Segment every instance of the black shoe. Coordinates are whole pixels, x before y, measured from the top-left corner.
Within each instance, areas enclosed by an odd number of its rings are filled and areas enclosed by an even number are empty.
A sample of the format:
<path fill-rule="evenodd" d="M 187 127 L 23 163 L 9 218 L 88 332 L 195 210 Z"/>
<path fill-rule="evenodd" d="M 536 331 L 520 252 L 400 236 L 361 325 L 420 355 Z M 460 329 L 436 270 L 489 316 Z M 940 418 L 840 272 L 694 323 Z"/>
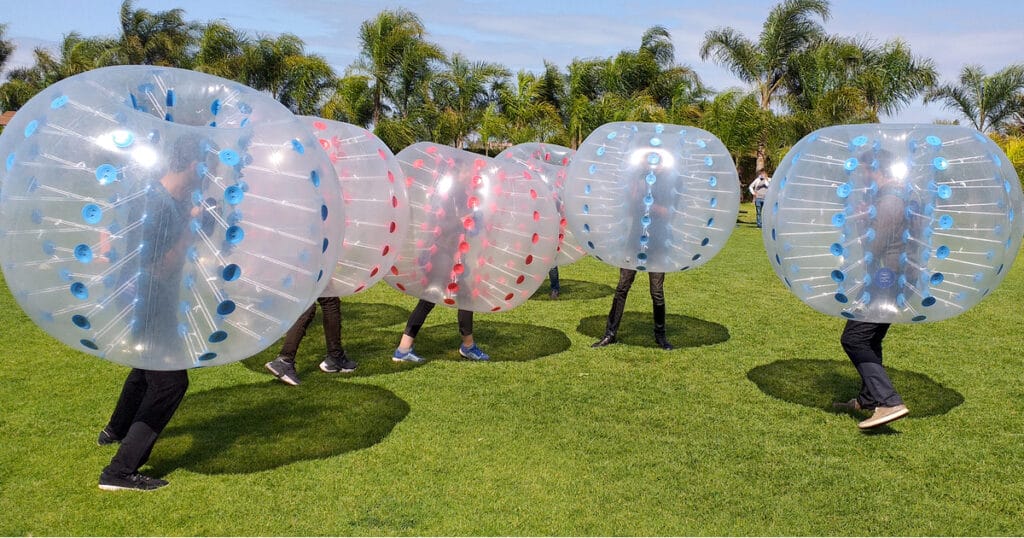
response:
<path fill-rule="evenodd" d="M 105 446 L 120 442 L 121 439 L 108 432 L 106 428 L 105 428 L 99 433 L 97 441 L 97 445 L 101 446 Z"/>
<path fill-rule="evenodd" d="M 555 289 L 554 289 L 550 291 L 550 295 L 549 296 L 551 300 L 557 300 L 559 296 L 559 290 Z"/>
<path fill-rule="evenodd" d="M 662 349 L 667 350 L 672 350 L 675 348 L 667 340 L 665 336 L 655 337 L 656 342 Z"/>
<path fill-rule="evenodd" d="M 598 341 L 593 343 L 591 346 L 593 348 L 603 347 L 616 342 L 617 341 L 615 335 L 610 335 L 606 334 L 603 338 Z"/>
<path fill-rule="evenodd" d="M 357 362 L 350 360 L 344 353 L 340 358 L 336 358 L 329 355 L 320 363 L 319 368 L 326 373 L 336 373 L 340 372 L 345 373 L 350 373 L 355 371 L 357 367 Z"/>
<path fill-rule="evenodd" d="M 105 470 L 101 474 L 99 480 L 99 489 L 107 491 L 129 490 L 146 491 L 152 491 L 168 485 L 167 481 L 161 479 L 153 478 L 135 472 L 124 476 L 116 475 Z"/>

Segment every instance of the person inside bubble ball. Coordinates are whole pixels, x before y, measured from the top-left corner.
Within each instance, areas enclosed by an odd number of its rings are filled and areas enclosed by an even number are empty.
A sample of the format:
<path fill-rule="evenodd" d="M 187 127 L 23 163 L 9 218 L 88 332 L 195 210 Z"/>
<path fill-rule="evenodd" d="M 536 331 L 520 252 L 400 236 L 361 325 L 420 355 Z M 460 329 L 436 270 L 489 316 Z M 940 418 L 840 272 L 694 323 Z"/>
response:
<path fill-rule="evenodd" d="M 591 347 L 598 348 L 617 342 L 618 328 L 624 312 L 627 296 L 637 274 L 636 270 L 620 268 L 619 273 L 619 280 L 616 287 L 610 312 L 607 319 L 605 333 L 601 339 L 593 343 Z M 654 331 L 655 342 L 663 349 L 670 350 L 675 349 L 667 339 L 666 332 L 666 308 L 663 288 L 665 273 L 661 272 L 648 272 L 651 298 L 653 303 Z"/>
<path fill-rule="evenodd" d="M 321 371 L 328 373 L 350 373 L 355 371 L 357 364 L 346 355 L 341 342 L 341 302 L 339 297 L 319 297 L 296 321 L 285 335 L 284 342 L 278 356 L 272 361 L 266 363 L 265 368 L 284 383 L 294 386 L 301 384 L 295 368 L 295 358 L 300 344 L 315 316 L 318 302 L 322 311 L 324 333 L 328 354 L 319 364 Z"/>
<path fill-rule="evenodd" d="M 203 215 L 203 206 L 192 204 L 193 192 L 200 188 L 201 178 L 197 169 L 209 147 L 200 137 L 185 135 L 176 140 L 167 161 L 167 168 L 159 180 L 151 182 L 130 211 L 131 222 L 141 222 L 141 226 L 134 226 L 128 234 L 127 245 L 139 245 L 138 254 L 141 258 L 135 282 L 135 318 L 132 335 L 137 345 L 155 361 L 183 352 L 184 348 L 177 332 L 177 303 L 190 235 L 190 221 Z M 154 490 L 167 485 L 167 481 L 142 475 L 137 471 L 148 459 L 156 440 L 179 406 L 189 385 L 187 370 L 164 371 L 133 368 L 128 375 L 110 420 L 99 434 L 97 442 L 101 446 L 120 443 L 116 453 L 99 476 L 100 490 Z M 136 269 L 126 269 L 136 275 Z"/>
<path fill-rule="evenodd" d="M 414 353 L 414 342 L 427 316 L 435 308 L 435 303 L 420 299 L 409 318 L 398 346 L 393 354 L 392 361 L 400 362 L 423 363 L 426 359 Z M 462 340 L 459 350 L 461 356 L 470 360 L 479 361 L 486 361 L 490 359 L 489 355 L 484 352 L 476 345 L 473 334 L 473 311 L 459 309 L 457 315 L 459 330 Z"/>
<path fill-rule="evenodd" d="M 903 235 L 908 226 L 906 209 L 907 190 L 903 182 L 907 165 L 894 159 L 891 153 L 885 150 L 864 152 L 859 159 L 867 178 L 864 184 L 871 191 L 871 185 L 878 187 L 872 201 L 878 213 L 874 221 L 875 239 L 868 245 L 876 255 L 871 258 L 869 273 L 873 275 L 872 283 L 873 301 L 879 301 L 883 307 L 896 308 L 896 274 L 911 272 L 900 255 L 903 250 Z M 833 404 L 835 408 L 850 411 L 874 411 L 870 417 L 858 423 L 860 429 L 870 429 L 890 423 L 907 415 L 909 411 L 901 397 L 896 391 L 882 363 L 882 343 L 890 327 L 890 323 L 878 323 L 848 319 L 840 340 L 843 348 L 863 381 L 857 398 Z"/>

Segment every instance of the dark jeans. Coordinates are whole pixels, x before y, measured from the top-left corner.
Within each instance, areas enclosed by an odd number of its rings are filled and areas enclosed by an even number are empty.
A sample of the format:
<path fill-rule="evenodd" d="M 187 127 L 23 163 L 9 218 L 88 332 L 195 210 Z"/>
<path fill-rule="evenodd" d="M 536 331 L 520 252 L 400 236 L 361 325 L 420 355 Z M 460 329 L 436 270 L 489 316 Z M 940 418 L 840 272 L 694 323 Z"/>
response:
<path fill-rule="evenodd" d="M 550 290 L 555 291 L 560 291 L 559 273 L 557 265 L 551 269 L 548 274 L 550 282 Z"/>
<path fill-rule="evenodd" d="M 106 429 L 108 433 L 121 440 L 121 445 L 106 470 L 119 475 L 127 475 L 135 472 L 147 461 L 158 436 L 168 423 L 181 402 L 189 384 L 187 370 L 160 371 L 132 369 L 125 381 L 117 404 Z"/>
<path fill-rule="evenodd" d="M 764 199 L 763 198 L 759 199 L 755 199 L 754 203 L 756 214 L 756 224 L 759 229 L 762 225 L 762 215 L 764 203 Z"/>
<path fill-rule="evenodd" d="M 407 323 L 404 334 L 415 339 L 427 316 L 434 309 L 435 304 L 425 300 L 421 299 L 414 309 Z M 473 334 L 473 312 L 465 310 L 459 309 L 457 315 L 460 334 L 463 336 L 469 336 Z"/>
<path fill-rule="evenodd" d="M 636 277 L 637 271 L 628 269 L 620 268 L 620 274 L 618 283 L 615 291 L 613 303 L 620 303 L 624 306 L 629 291 Z M 655 272 L 648 272 L 651 298 L 654 305 L 665 305 L 665 301 L 663 287 L 665 273 Z"/>
<path fill-rule="evenodd" d="M 340 299 L 336 297 L 321 297 L 316 300 L 320 304 L 323 315 L 322 319 L 328 355 L 333 358 L 339 358 L 345 355 L 341 341 L 341 322 Z M 299 317 L 286 334 L 282 348 L 278 354 L 290 362 L 294 362 L 299 346 L 315 316 L 316 310 L 316 303 L 314 303 Z"/>
<path fill-rule="evenodd" d="M 891 324 L 848 320 L 841 337 L 842 346 L 860 375 L 862 380 L 861 390 L 857 398 L 862 408 L 869 409 L 882 406 L 889 407 L 900 405 L 904 403 L 894 388 L 882 364 L 882 342 Z"/>

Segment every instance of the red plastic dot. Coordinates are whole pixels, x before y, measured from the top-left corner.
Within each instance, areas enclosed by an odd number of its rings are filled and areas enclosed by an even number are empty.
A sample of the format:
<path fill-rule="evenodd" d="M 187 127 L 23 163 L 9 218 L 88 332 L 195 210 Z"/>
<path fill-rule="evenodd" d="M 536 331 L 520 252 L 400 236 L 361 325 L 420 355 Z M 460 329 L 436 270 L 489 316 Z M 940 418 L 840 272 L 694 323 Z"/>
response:
<path fill-rule="evenodd" d="M 520 275 L 516 280 L 517 285 L 518 284 L 522 284 L 525 280 L 525 276 L 524 275 Z"/>
<path fill-rule="evenodd" d="M 538 211 L 534 211 L 533 216 L 533 220 L 535 221 L 539 221 L 541 217 L 539 212 Z"/>
<path fill-rule="evenodd" d="M 330 143 L 327 139 L 320 138 L 319 141 L 320 144 L 324 150 L 329 150 L 330 148 Z"/>
<path fill-rule="evenodd" d="M 470 245 L 465 241 L 460 242 L 460 243 L 458 248 L 460 253 L 464 254 L 468 253 L 470 249 Z"/>
<path fill-rule="evenodd" d="M 390 246 L 385 244 L 382 250 L 381 256 L 385 256 L 389 253 L 390 249 Z"/>
<path fill-rule="evenodd" d="M 472 179 L 471 180 L 471 186 L 474 188 L 480 188 L 482 184 L 482 179 L 480 175 L 474 175 Z"/>
<path fill-rule="evenodd" d="M 387 156 L 383 149 L 378 149 L 378 154 L 382 160 L 387 160 Z"/>
<path fill-rule="evenodd" d="M 455 300 L 451 298 L 445 298 L 444 301 L 445 304 L 449 305 L 453 305 L 455 304 Z"/>
<path fill-rule="evenodd" d="M 533 255 L 528 255 L 525 259 L 525 264 L 528 265 L 532 264 L 532 263 L 534 259 Z"/>
<path fill-rule="evenodd" d="M 394 183 L 395 178 L 393 173 L 389 170 L 387 174 L 388 181 L 391 183 Z"/>
<path fill-rule="evenodd" d="M 406 181 L 406 185 L 407 187 L 411 187 L 412 186 L 414 182 L 414 178 L 410 176 L 407 176 Z"/>
<path fill-rule="evenodd" d="M 536 200 L 538 195 L 535 189 L 530 189 L 529 194 L 530 192 L 531 199 L 532 199 Z"/>
<path fill-rule="evenodd" d="M 456 275 L 460 275 L 464 273 L 464 268 L 463 264 L 459 263 L 456 263 L 453 267 L 453 271 Z"/>
<path fill-rule="evenodd" d="M 313 127 L 317 130 L 324 130 L 326 129 L 326 125 L 324 122 L 320 121 L 314 121 L 313 123 Z"/>
<path fill-rule="evenodd" d="M 392 204 L 393 208 L 397 208 L 399 204 L 399 201 L 398 201 L 396 196 L 393 196 L 392 199 Z"/>
<path fill-rule="evenodd" d="M 474 162 L 474 168 L 478 170 L 486 166 L 486 162 L 482 159 L 475 159 Z"/>
<path fill-rule="evenodd" d="M 463 221 L 464 228 L 467 230 L 472 230 L 474 227 L 474 219 L 471 217 L 466 217 Z"/>
<path fill-rule="evenodd" d="M 505 296 L 505 300 L 508 301 L 509 301 L 514 297 L 514 293 L 510 293 Z"/>
<path fill-rule="evenodd" d="M 470 196 L 467 200 L 467 206 L 471 209 L 475 210 L 479 205 L 479 200 L 480 199 L 475 196 Z"/>
<path fill-rule="evenodd" d="M 423 268 L 426 273 L 429 273 L 432 269 L 432 262 L 427 262 L 424 266 L 424 268 Z"/>
<path fill-rule="evenodd" d="M 378 266 L 376 266 L 371 270 L 370 275 L 372 277 L 376 276 L 376 275 L 379 271 L 380 267 Z"/>
<path fill-rule="evenodd" d="M 491 309 L 492 312 L 496 312 L 500 310 L 501 310 L 501 308 L 500 306 L 496 306 Z"/>
<path fill-rule="evenodd" d="M 433 146 L 431 146 L 426 149 L 426 153 L 434 155 L 437 151 L 437 147 Z"/>
<path fill-rule="evenodd" d="M 364 284 L 362 285 L 361 285 L 353 291 L 355 292 L 353 293 L 357 293 L 361 291 L 365 288 L 365 284 Z"/>
<path fill-rule="evenodd" d="M 420 169 L 424 166 L 424 161 L 421 159 L 417 159 L 412 163 L 414 168 Z"/>
<path fill-rule="evenodd" d="M 452 293 L 457 293 L 459 288 L 458 284 L 453 282 L 454 283 L 449 283 L 447 287 L 448 291 Z"/>
<path fill-rule="evenodd" d="M 406 287 L 402 284 L 400 283 L 396 283 L 396 287 L 400 290 L 402 291 L 406 291 Z"/>
<path fill-rule="evenodd" d="M 392 274 L 397 276 L 399 273 L 399 271 L 397 267 L 393 265 L 390 270 L 390 271 Z"/>
<path fill-rule="evenodd" d="M 560 221 L 560 226 L 561 228 L 565 228 L 567 225 L 567 221 L 563 216 Z"/>
<path fill-rule="evenodd" d="M 389 233 L 393 233 L 396 231 L 397 227 L 397 223 L 393 221 L 392 221 L 389 226 Z"/>
<path fill-rule="evenodd" d="M 534 233 L 532 236 L 531 240 L 533 244 L 539 243 L 538 242 L 540 237 L 538 233 Z"/>

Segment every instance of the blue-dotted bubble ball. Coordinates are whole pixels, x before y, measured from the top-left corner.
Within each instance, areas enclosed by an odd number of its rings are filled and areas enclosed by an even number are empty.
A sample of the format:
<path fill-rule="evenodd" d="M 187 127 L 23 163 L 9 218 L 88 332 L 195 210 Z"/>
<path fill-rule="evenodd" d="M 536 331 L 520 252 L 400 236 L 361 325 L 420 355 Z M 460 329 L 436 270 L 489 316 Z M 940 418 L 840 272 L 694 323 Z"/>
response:
<path fill-rule="evenodd" d="M 327 154 L 340 181 L 342 201 L 345 218 L 344 235 L 337 264 L 332 272 L 329 284 L 322 292 L 322 296 L 333 297 L 347 296 L 364 291 L 381 280 L 391 267 L 409 230 L 410 210 L 404 178 L 399 161 L 387 146 L 371 132 L 356 125 L 320 118 L 304 116 L 300 118 L 309 128 Z"/>
<path fill-rule="evenodd" d="M 721 250 L 734 229 L 739 206 L 740 190 L 736 168 L 724 144 L 711 133 L 694 127 L 654 123 L 618 122 L 603 125 L 591 133 L 578 148 L 568 167 L 564 193 L 565 213 L 570 230 L 586 251 L 606 263 L 620 268 L 656 272 L 682 271 L 703 265 Z"/>
<path fill-rule="evenodd" d="M 884 323 L 911 323 L 943 320 L 958 315 L 988 295 L 1005 277 L 1018 251 L 1024 229 L 1021 188 L 1013 166 L 994 142 L 974 129 L 960 126 L 897 124 L 840 125 L 819 130 L 803 138 L 787 154 L 773 176 L 764 211 L 763 240 L 772 267 L 785 285 L 805 303 L 820 312 L 853 320 Z"/>
<path fill-rule="evenodd" d="M 0 261 L 7 285 L 24 311 L 49 334 L 73 348 L 121 364 L 153 370 L 172 370 L 228 363 L 249 357 L 275 342 L 326 286 L 337 259 L 345 220 L 332 164 L 308 129 L 273 98 L 235 82 L 187 70 L 146 66 L 119 66 L 95 70 L 60 81 L 39 93 L 21 108 L 0 137 L 3 185 L 0 195 Z"/>
<path fill-rule="evenodd" d="M 576 151 L 566 147 L 550 144 L 533 142 L 514 145 L 504 150 L 495 157 L 496 161 L 510 160 L 528 168 L 528 174 L 538 176 L 549 189 L 559 213 L 559 242 L 555 265 L 560 266 L 567 265 L 576 261 L 586 255 L 586 251 L 579 243 L 568 227 L 564 212 L 564 204 L 563 199 L 565 182 L 568 165 Z"/>
<path fill-rule="evenodd" d="M 448 307 L 479 312 L 495 312 L 509 310 L 526 301 L 538 288 L 553 265 L 558 244 L 558 213 L 544 183 L 522 166 L 512 162 L 504 162 L 455 148 L 421 141 L 404 149 L 396 155 L 404 172 L 411 209 L 411 230 L 385 280 L 389 285 L 411 296 Z"/>

